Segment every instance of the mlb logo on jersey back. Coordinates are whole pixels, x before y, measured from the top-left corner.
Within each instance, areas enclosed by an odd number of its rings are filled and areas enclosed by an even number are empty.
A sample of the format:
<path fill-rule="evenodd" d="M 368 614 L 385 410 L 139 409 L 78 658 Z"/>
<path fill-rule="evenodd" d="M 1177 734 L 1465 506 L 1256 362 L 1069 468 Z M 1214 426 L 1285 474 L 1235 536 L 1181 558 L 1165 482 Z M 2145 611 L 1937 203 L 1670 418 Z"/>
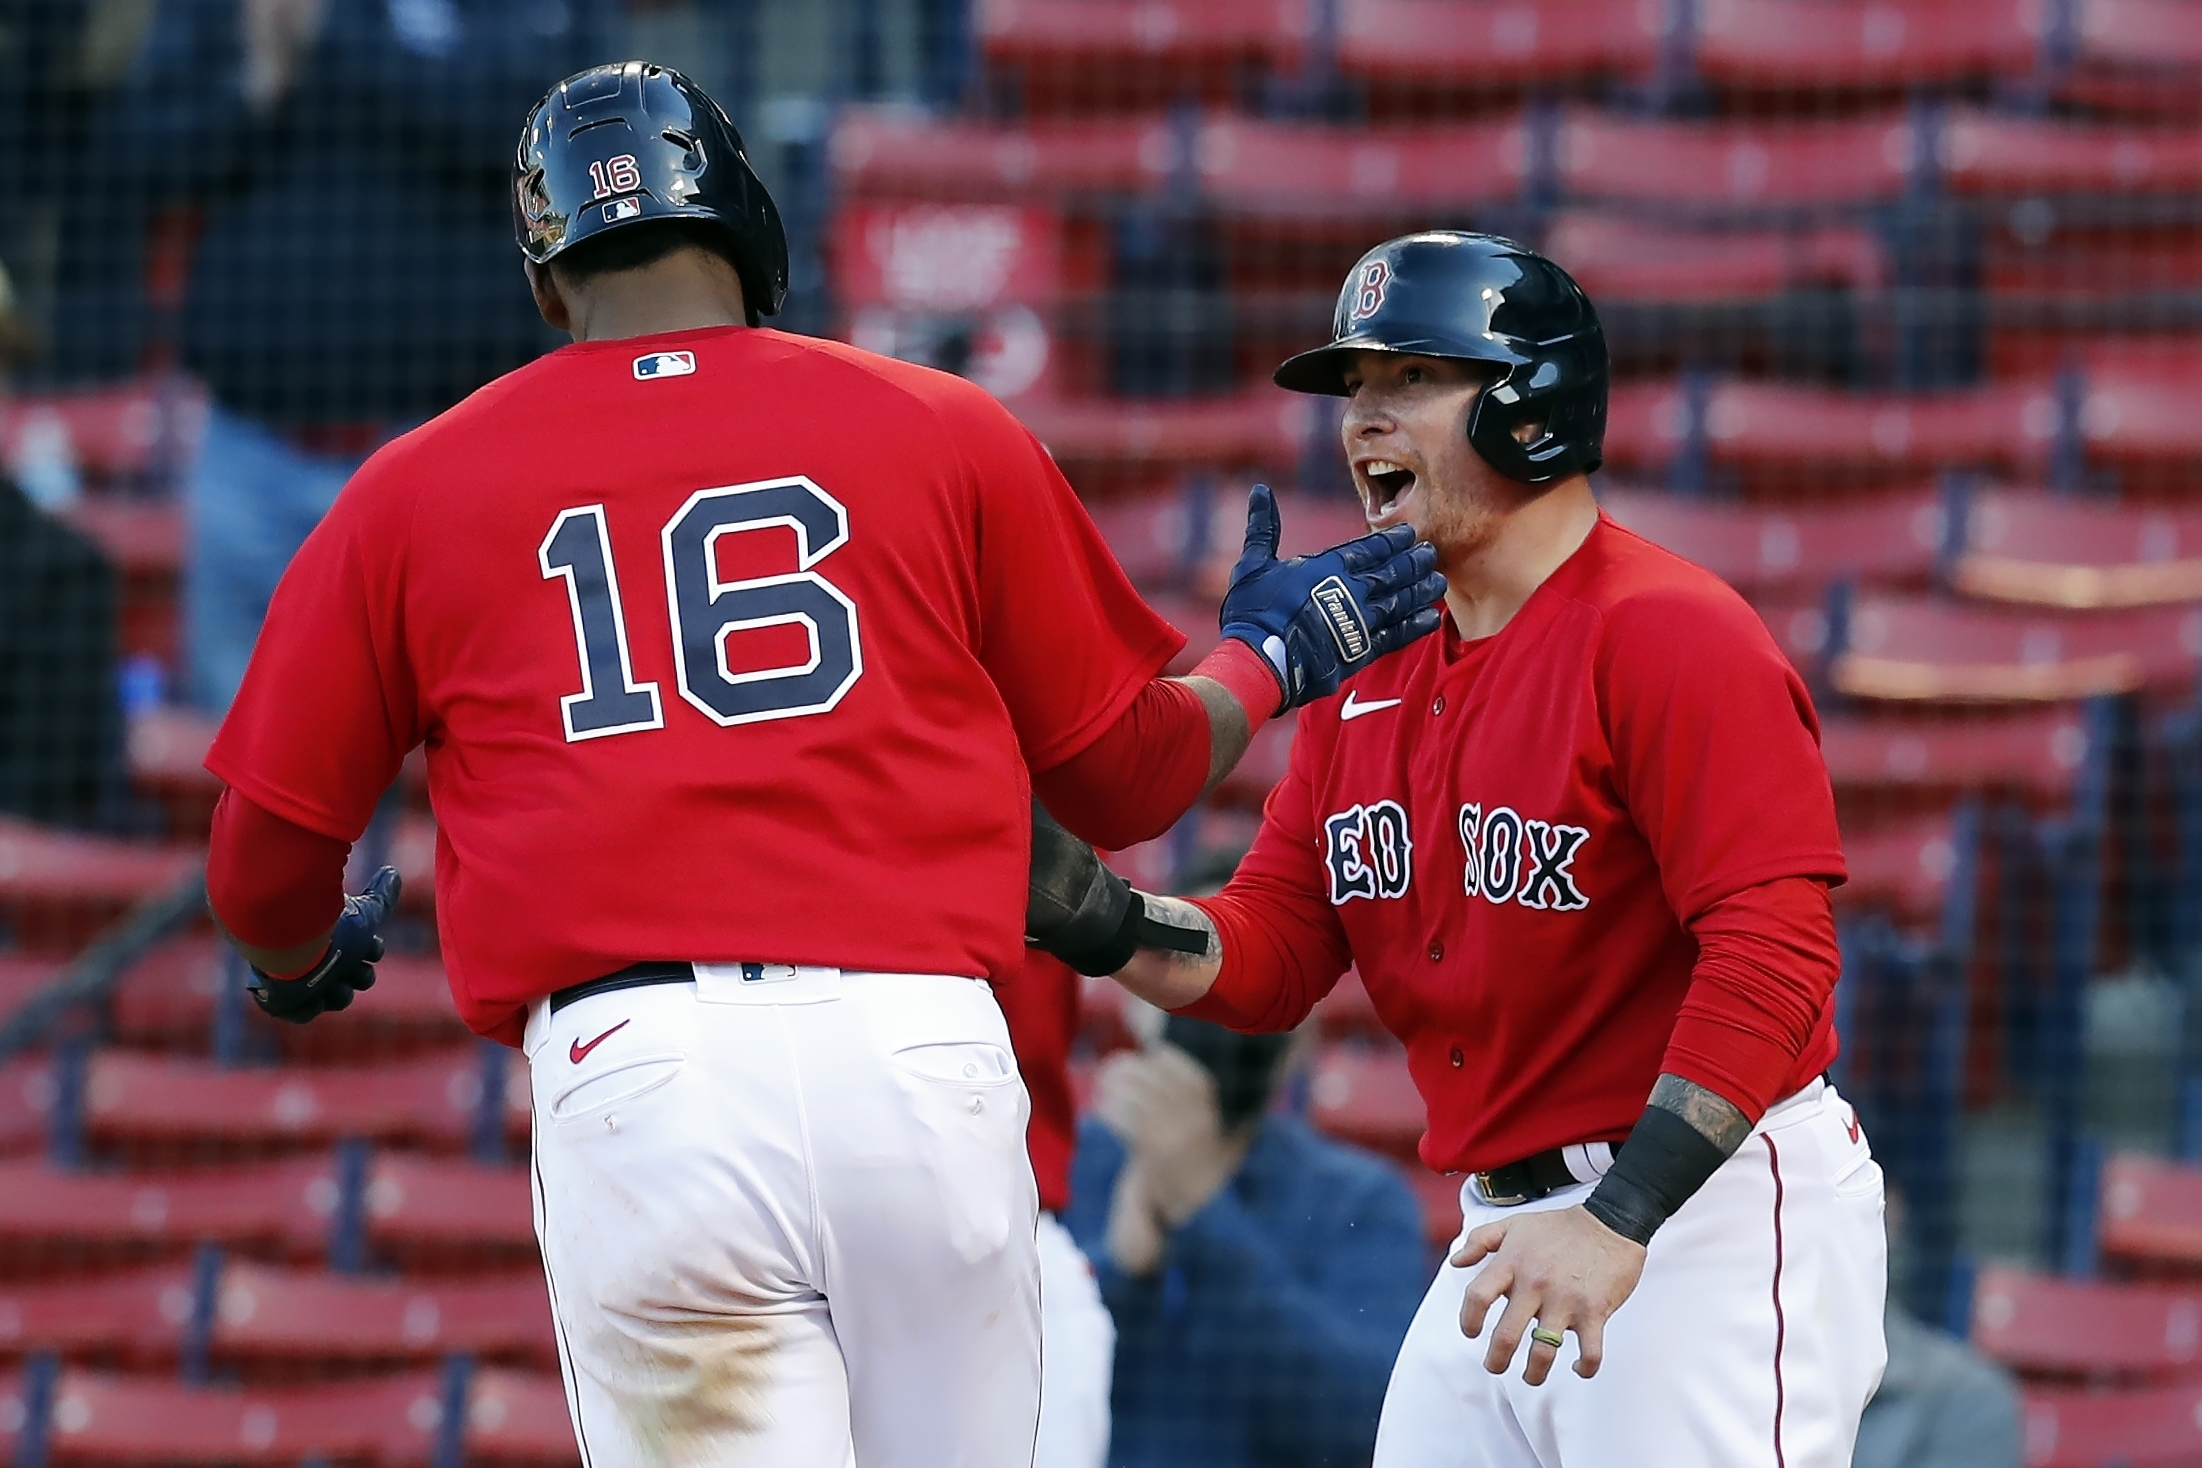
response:
<path fill-rule="evenodd" d="M 696 371 L 696 358 L 692 351 L 650 352 L 633 360 L 633 377 L 638 380 L 690 375 Z"/>

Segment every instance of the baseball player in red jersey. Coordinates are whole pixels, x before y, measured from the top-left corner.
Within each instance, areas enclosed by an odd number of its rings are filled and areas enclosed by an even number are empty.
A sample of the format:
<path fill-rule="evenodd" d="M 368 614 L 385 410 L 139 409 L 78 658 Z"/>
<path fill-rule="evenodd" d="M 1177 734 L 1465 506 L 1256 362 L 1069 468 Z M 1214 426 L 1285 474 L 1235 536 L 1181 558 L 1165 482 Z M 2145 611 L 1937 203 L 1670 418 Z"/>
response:
<path fill-rule="evenodd" d="M 786 241 L 726 115 L 677 72 L 630 62 L 568 78 L 530 114 L 515 160 L 515 223 L 538 307 L 575 339 L 381 450 L 355 477 L 288 569 L 208 766 L 225 781 L 208 870 L 214 912 L 253 966 L 257 1003 L 303 1023 L 370 985 L 395 874 L 345 899 L 342 862 L 411 747 L 426 745 L 442 952 L 462 1017 L 530 1059 L 535 1206 L 572 1414 L 588 1467 L 701 1462 L 793 1467 L 1029 1463 L 1037 1404 L 1039 1311 L 1025 1097 L 989 984 L 1022 962 L 1035 787 L 1081 835 L 1106 842 L 1169 820 L 1242 751 L 1253 725 L 1437 625 L 1434 556 L 1402 528 L 1308 558 L 1274 559 L 1275 505 L 1255 495 L 1247 570 L 1225 597 L 1225 646 L 1188 680 L 1157 676 L 1183 639 L 1138 600 L 1043 448 L 988 396 L 953 377 L 755 326 L 785 294 Z M 1104 947 L 1167 936 L 1135 901 L 1108 906 Z"/>
<path fill-rule="evenodd" d="M 1203 954 L 1142 952 L 1119 977 L 1143 998 L 1247 1030 L 1292 1027 L 1354 962 L 1383 1021 L 1403 1040 L 1430 1118 L 1421 1153 L 1431 1167 L 1462 1174 L 1463 1231 L 1402 1346 L 1381 1420 L 1377 1468 L 1634 1468 L 1642 1464 L 1841 1468 L 1884 1362 L 1882 1181 L 1851 1110 L 1821 1076 L 1836 1053 L 1832 993 L 1838 965 L 1828 893 L 1845 871 L 1809 696 L 1747 605 L 1722 583 L 1602 517 L 1585 475 L 1598 464 L 1606 394 L 1606 351 L 1589 301 L 1550 261 L 1492 236 L 1439 232 L 1398 238 L 1363 257 L 1340 296 L 1331 343 L 1278 369 L 1282 386 L 1345 396 L 1344 446 L 1372 527 L 1410 525 L 1439 551 L 1449 617 L 1441 634 L 1375 663 L 1302 712 L 1290 766 L 1240 874 L 1213 900 L 1146 903 L 1210 936 Z"/>

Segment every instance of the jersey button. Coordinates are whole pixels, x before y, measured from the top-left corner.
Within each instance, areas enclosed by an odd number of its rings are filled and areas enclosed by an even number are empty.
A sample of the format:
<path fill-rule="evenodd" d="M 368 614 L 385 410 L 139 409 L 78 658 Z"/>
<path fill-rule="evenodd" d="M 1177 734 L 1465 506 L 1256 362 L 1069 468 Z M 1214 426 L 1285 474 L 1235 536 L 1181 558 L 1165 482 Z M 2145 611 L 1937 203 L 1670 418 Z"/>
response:
<path fill-rule="evenodd" d="M 1443 959 L 1444 951 L 1442 943 L 1432 942 L 1427 950 L 1429 961 L 1438 962 Z"/>
<path fill-rule="evenodd" d="M 1464 1056 L 1462 1050 L 1456 1046 L 1449 1051 L 1449 1062 L 1453 1068 L 1462 1068 L 1464 1064 Z"/>
<path fill-rule="evenodd" d="M 1433 700 L 1432 709 L 1433 716 L 1442 714 L 1446 705 L 1446 699 L 1440 694 Z"/>

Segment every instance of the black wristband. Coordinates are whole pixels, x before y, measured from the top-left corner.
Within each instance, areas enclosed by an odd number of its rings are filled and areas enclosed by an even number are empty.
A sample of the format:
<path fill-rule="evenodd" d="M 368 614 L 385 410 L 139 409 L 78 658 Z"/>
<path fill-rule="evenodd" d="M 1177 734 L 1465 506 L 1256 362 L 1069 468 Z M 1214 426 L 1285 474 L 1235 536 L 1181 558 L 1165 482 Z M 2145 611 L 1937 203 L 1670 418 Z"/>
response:
<path fill-rule="evenodd" d="M 1616 1233 L 1646 1246 L 1658 1228 L 1696 1192 L 1727 1159 L 1727 1154 L 1685 1120 L 1660 1106 L 1648 1107 L 1617 1154 L 1613 1165 L 1582 1205 L 1590 1214 Z"/>

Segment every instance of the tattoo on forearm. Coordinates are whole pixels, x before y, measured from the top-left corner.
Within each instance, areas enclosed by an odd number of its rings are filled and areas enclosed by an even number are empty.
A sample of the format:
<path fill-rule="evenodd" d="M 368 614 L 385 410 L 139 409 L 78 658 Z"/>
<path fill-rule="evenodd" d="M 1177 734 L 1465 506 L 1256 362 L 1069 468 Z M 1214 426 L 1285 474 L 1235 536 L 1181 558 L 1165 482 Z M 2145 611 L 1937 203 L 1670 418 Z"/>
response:
<path fill-rule="evenodd" d="M 1221 955 L 1220 935 L 1208 914 L 1196 906 L 1180 899 L 1142 893 L 1150 918 L 1176 926 L 1195 930 L 1205 935 L 1206 947 L 1202 953 L 1185 953 L 1159 949 L 1145 950 L 1183 967 L 1204 967 L 1218 963 Z"/>
<path fill-rule="evenodd" d="M 1210 793 L 1236 765 L 1250 744 L 1253 732 L 1246 711 L 1235 696 L 1220 682 L 1202 675 L 1183 680 L 1200 698 L 1207 712 L 1211 733 L 1211 758 L 1202 794 Z"/>
<path fill-rule="evenodd" d="M 1732 1155 L 1752 1131 L 1752 1123 L 1737 1107 L 1710 1090 L 1673 1074 L 1661 1074 L 1656 1082 L 1648 1103 L 1678 1116 L 1726 1155 Z"/>

